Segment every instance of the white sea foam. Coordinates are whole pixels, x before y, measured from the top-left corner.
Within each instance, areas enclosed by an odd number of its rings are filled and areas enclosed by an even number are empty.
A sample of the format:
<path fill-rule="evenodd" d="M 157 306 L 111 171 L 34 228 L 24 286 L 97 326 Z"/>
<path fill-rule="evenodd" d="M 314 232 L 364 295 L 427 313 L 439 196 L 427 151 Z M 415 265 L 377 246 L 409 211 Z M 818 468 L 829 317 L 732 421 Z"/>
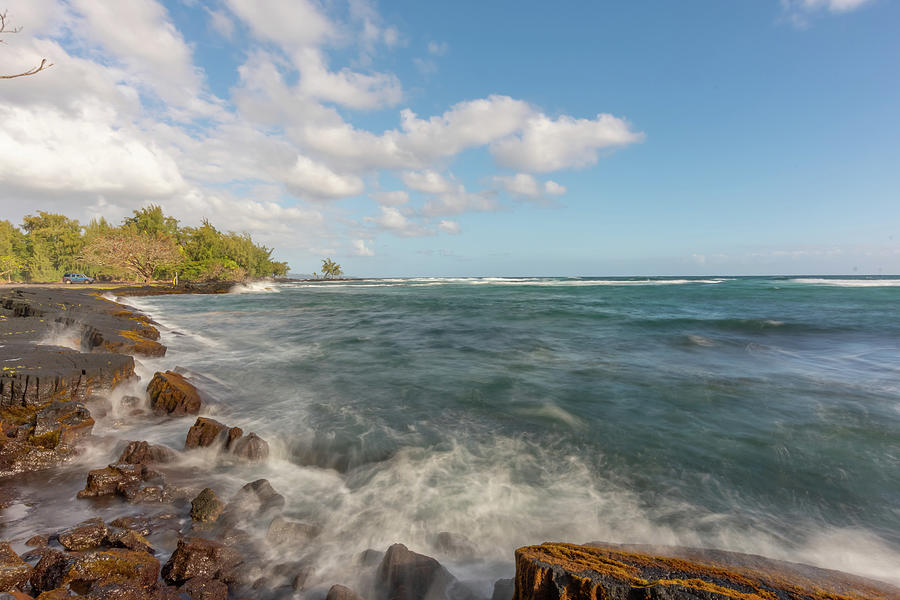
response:
<path fill-rule="evenodd" d="M 792 282 L 813 285 L 819 285 L 845 287 L 900 287 L 900 279 L 838 279 L 816 278 L 797 278 L 791 280 Z"/>
<path fill-rule="evenodd" d="M 275 293 L 279 292 L 278 285 L 271 281 L 260 280 L 244 283 L 240 283 L 233 286 L 229 291 L 229 293 L 236 294 L 247 294 L 252 293 L 256 294 L 261 293 Z"/>

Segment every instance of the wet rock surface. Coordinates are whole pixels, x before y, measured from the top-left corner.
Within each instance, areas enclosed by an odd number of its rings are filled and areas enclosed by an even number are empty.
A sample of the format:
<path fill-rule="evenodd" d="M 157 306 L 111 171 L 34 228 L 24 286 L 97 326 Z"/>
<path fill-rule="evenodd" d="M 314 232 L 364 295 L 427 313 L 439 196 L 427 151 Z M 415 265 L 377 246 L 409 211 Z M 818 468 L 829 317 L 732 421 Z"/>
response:
<path fill-rule="evenodd" d="M 182 416 L 199 413 L 202 403 L 199 393 L 195 387 L 182 375 L 173 371 L 156 372 L 147 389 L 149 396 L 151 408 L 158 414 L 167 414 L 171 416 Z"/>
<path fill-rule="evenodd" d="M 334 584 L 329 590 L 326 596 L 326 600 L 362 600 L 362 598 L 351 589 L 345 586 L 338 584 Z"/>
<path fill-rule="evenodd" d="M 514 600 L 537 600 L 564 598 L 575 600 L 603 598 L 609 600 L 632 600 L 636 598 L 675 600 L 712 600 L 757 599 L 828 600 L 856 598 L 900 600 L 900 589 L 843 573 L 737 553 L 668 547 L 593 545 L 586 546 L 557 543 L 545 543 L 516 550 L 516 570 Z"/>
<path fill-rule="evenodd" d="M 22 560 L 12 549 L 8 543 L 0 542 L 0 591 L 10 592 L 11 591 L 21 591 L 23 587 L 31 575 L 32 567 Z"/>
<path fill-rule="evenodd" d="M 58 534 L 58 541 L 66 550 L 75 551 L 81 551 L 99 547 L 105 539 L 108 533 L 108 528 L 102 519 L 95 518 L 81 523 Z"/>
<path fill-rule="evenodd" d="M 192 520 L 200 522 L 213 522 L 221 515 L 225 507 L 224 503 L 220 500 L 213 490 L 209 488 L 206 488 L 192 501 L 190 515 Z"/>
<path fill-rule="evenodd" d="M 145 441 L 131 441 L 122 452 L 117 462 L 131 464 L 162 464 L 172 462 L 176 457 L 175 452 L 167 447 L 160 445 L 152 445 Z"/>
<path fill-rule="evenodd" d="M 394 544 L 386 552 L 376 573 L 376 590 L 378 597 L 384 600 L 439 600 L 457 596 L 452 593 L 457 581 L 436 559 L 410 551 L 404 544 Z"/>
<path fill-rule="evenodd" d="M 200 448 L 216 448 L 222 451 L 251 462 L 258 462 L 263 461 L 269 456 L 269 446 L 267 442 L 252 432 L 244 436 L 241 427 L 230 427 L 216 420 L 205 417 L 198 417 L 193 426 L 189 429 L 185 442 L 185 450 Z"/>
<path fill-rule="evenodd" d="M 94 421 L 85 403 L 96 395 L 134 377 L 134 358 L 105 343 L 111 340 L 122 342 L 122 348 L 159 335 L 143 315 L 125 310 L 119 305 L 81 291 L 49 288 L 23 288 L 9 290 L 0 295 L 0 357 L 4 366 L 0 375 L 0 477 L 44 469 L 69 459 L 74 455 L 77 442 L 90 434 Z M 54 333 L 63 338 L 69 335 L 68 347 L 41 345 L 41 340 Z"/>
<path fill-rule="evenodd" d="M 236 569 L 243 561 L 243 557 L 235 550 L 217 541 L 196 537 L 191 537 L 179 540 L 177 548 L 163 568 L 162 573 L 163 579 L 168 583 L 174 585 L 183 585 L 193 578 L 200 577 L 221 581 L 225 583 L 236 580 L 237 575 Z"/>

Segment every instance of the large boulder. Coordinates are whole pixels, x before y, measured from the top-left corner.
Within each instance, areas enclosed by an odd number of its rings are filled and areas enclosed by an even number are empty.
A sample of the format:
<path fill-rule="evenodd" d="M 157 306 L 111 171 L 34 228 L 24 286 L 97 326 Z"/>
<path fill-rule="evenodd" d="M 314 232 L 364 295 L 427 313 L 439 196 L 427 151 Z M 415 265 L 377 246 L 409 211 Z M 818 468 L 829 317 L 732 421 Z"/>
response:
<path fill-rule="evenodd" d="M 206 447 L 210 447 L 217 443 L 224 444 L 225 438 L 225 433 L 229 428 L 225 425 L 213 419 L 204 417 L 198 417 L 193 426 L 189 429 L 185 443 L 185 450 Z"/>
<path fill-rule="evenodd" d="M 151 464 L 172 462 L 175 458 L 175 453 L 167 447 L 160 445 L 152 445 L 145 441 L 131 441 L 122 452 L 117 462 L 131 464 Z"/>
<path fill-rule="evenodd" d="M 234 440 L 230 446 L 231 453 L 236 456 L 252 462 L 261 462 L 268 458 L 269 452 L 269 446 L 267 442 L 252 432 L 247 435 Z"/>
<path fill-rule="evenodd" d="M 435 559 L 410 551 L 404 544 L 394 544 L 387 551 L 376 573 L 376 592 L 382 600 L 442 600 L 453 597 L 452 590 L 457 580 Z"/>
<path fill-rule="evenodd" d="M 58 534 L 58 541 L 66 550 L 73 551 L 82 551 L 97 548 L 103 543 L 109 530 L 101 518 L 94 518 L 78 524 Z"/>
<path fill-rule="evenodd" d="M 202 404 L 198 390 L 180 374 L 172 371 L 156 372 L 147 388 L 151 407 L 157 414 L 167 414 L 173 416 L 181 416 L 198 413 Z"/>
<path fill-rule="evenodd" d="M 190 537 L 179 540 L 177 548 L 163 568 L 162 572 L 163 580 L 172 585 L 184 585 L 190 578 L 201 577 L 218 580 L 227 583 L 236 577 L 235 569 L 242 563 L 243 559 L 237 551 L 213 540 L 195 537 Z"/>
<path fill-rule="evenodd" d="M 20 591 L 31 575 L 32 567 L 25 562 L 15 553 L 7 542 L 0 542 L 0 592 L 9 592 Z"/>
<path fill-rule="evenodd" d="M 514 600 L 539 600 L 557 598 L 572 600 L 632 600 L 636 598 L 652 600 L 717 600 L 790 598 L 794 600 L 820 600 L 842 598 L 881 600 L 900 598 L 900 588 L 841 573 L 798 564 L 781 562 L 745 554 L 666 547 L 612 546 L 586 546 L 558 543 L 546 543 L 515 550 L 516 570 Z"/>

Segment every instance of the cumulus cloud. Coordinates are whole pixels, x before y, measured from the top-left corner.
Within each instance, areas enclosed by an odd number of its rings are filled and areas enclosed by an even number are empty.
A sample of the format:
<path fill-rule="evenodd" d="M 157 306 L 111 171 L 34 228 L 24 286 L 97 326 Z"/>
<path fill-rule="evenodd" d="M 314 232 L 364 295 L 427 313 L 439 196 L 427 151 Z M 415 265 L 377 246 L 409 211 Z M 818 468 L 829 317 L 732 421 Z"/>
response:
<path fill-rule="evenodd" d="M 390 74 L 378 73 L 365 74 L 345 68 L 337 72 L 332 72 L 328 70 L 321 52 L 315 49 L 304 49 L 295 53 L 294 60 L 300 72 L 299 91 L 310 97 L 333 102 L 345 106 L 358 109 L 372 109 L 395 105 L 402 99 L 402 86 L 396 76 Z"/>
<path fill-rule="evenodd" d="M 315 46 L 338 36 L 338 28 L 320 9 L 317 4 L 308 0 L 296 0 L 292 2 L 245 0 L 226 0 L 228 6 L 242 21 L 248 25 L 257 37 L 273 42 L 289 51 Z"/>
<path fill-rule="evenodd" d="M 446 220 L 441 220 L 438 225 L 438 229 L 443 232 L 451 234 L 456 235 L 461 233 L 461 229 L 458 223 L 454 221 Z"/>
<path fill-rule="evenodd" d="M 494 186 L 522 198 L 558 196 L 566 189 L 552 180 L 540 181 L 531 174 L 592 164 L 602 152 L 641 140 L 625 121 L 608 115 L 586 120 L 568 116 L 549 117 L 530 103 L 500 94 L 464 100 L 431 114 L 417 114 L 407 107 L 384 114 L 390 124 L 378 130 L 362 127 L 358 112 L 398 106 L 404 99 L 403 83 L 391 72 L 370 68 L 379 54 L 406 43 L 400 30 L 384 22 L 370 0 L 348 0 L 349 12 L 336 17 L 331 4 L 308 0 L 279 1 L 226 0 L 210 7 L 190 3 L 183 6 L 225 39 L 239 40 L 247 52 L 243 64 L 235 65 L 237 81 L 221 99 L 212 93 L 191 41 L 178 29 L 160 0 L 133 0 L 121 5 L 86 0 L 30 0 L 15 8 L 17 23 L 26 28 L 3 51 L 8 64 L 37 65 L 44 56 L 57 64 L 52 71 L 7 87 L 0 99 L 0 205 L 8 219 L 16 212 L 54 207 L 79 218 L 103 215 L 118 219 L 151 200 L 189 225 L 209 216 L 219 228 L 250 232 L 266 244 L 315 252 L 327 247 L 369 255 L 372 236 L 383 232 L 403 236 L 459 234 L 459 223 L 444 217 L 500 209 L 496 189 L 472 191 L 446 170 L 457 156 L 471 149 L 488 148 L 498 163 L 515 168 L 515 175 L 493 179 Z M 385 170 L 400 178 L 407 189 L 371 192 L 379 213 L 360 219 L 338 201 L 364 194 Z M 447 43 L 430 42 L 426 61 L 447 53 Z"/>
<path fill-rule="evenodd" d="M 457 186 L 452 184 L 440 174 L 431 170 L 419 172 L 407 172 L 403 174 L 402 178 L 405 184 L 411 189 L 429 194 L 439 194 L 448 193 L 454 190 Z"/>
<path fill-rule="evenodd" d="M 353 249 L 353 253 L 358 256 L 374 256 L 375 252 L 369 248 L 364 240 L 360 239 L 357 239 L 352 242 Z"/>
<path fill-rule="evenodd" d="M 291 169 L 284 174 L 284 182 L 293 190 L 300 195 L 307 195 L 317 198 L 337 198 L 354 196 L 360 194 L 364 189 L 363 180 L 353 175 L 342 175 L 337 173 L 324 164 L 318 163 L 305 156 L 300 155 Z"/>
<path fill-rule="evenodd" d="M 364 220 L 373 224 L 378 228 L 399 236 L 406 237 L 415 237 L 427 235 L 431 232 L 406 216 L 397 207 L 381 206 L 379 215 L 375 217 L 366 217 Z"/>
<path fill-rule="evenodd" d="M 519 133 L 493 143 L 489 149 L 502 165 L 527 172 L 547 172 L 570 168 L 586 167 L 597 162 L 599 150 L 624 146 L 644 140 L 643 133 L 633 132 L 626 121 L 608 114 L 600 114 L 593 120 L 575 118 L 564 115 L 553 120 L 542 113 L 529 117 Z"/>
<path fill-rule="evenodd" d="M 399 206 L 409 202 L 409 193 L 403 190 L 396 190 L 398 191 L 378 192 L 371 195 L 380 205 L 387 206 Z"/>
<path fill-rule="evenodd" d="M 520 173 L 512 176 L 497 176 L 493 179 L 496 184 L 509 193 L 517 197 L 534 200 L 550 196 L 559 196 L 565 194 L 567 188 L 551 180 L 542 183 L 530 174 Z"/>
<path fill-rule="evenodd" d="M 185 186 L 176 162 L 162 149 L 144 139 L 141 131 L 116 126 L 109 109 L 99 106 L 84 106 L 79 119 L 73 119 L 57 109 L 25 108 L 0 104 L 0 120 L 5 124 L 0 130 L 0 181 L 19 187 L 61 192 L 88 192 L 102 194 L 142 195 L 155 198 L 173 194 Z"/>

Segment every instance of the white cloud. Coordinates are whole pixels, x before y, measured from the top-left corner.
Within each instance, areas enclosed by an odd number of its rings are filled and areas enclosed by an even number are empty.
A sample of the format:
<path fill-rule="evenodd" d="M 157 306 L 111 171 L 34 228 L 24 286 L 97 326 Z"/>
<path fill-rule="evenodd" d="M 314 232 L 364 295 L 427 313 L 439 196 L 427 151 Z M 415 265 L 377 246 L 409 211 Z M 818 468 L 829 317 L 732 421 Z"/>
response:
<path fill-rule="evenodd" d="M 633 132 L 625 121 L 608 114 L 599 114 L 595 120 L 579 119 L 564 115 L 553 120 L 542 113 L 528 118 L 521 132 L 491 144 L 490 150 L 502 165 L 530 172 L 546 172 L 570 168 L 584 167 L 597 163 L 598 150 L 619 147 L 642 141 L 645 135 Z"/>
<path fill-rule="evenodd" d="M 294 56 L 294 60 L 300 72 L 299 91 L 310 97 L 337 103 L 351 108 L 362 109 L 371 109 L 397 105 L 401 100 L 403 95 L 401 83 L 394 75 L 381 73 L 364 74 L 345 68 L 336 73 L 328 70 L 321 52 L 315 49 L 308 48 L 298 51 Z"/>
<path fill-rule="evenodd" d="M 114 57 L 123 63 L 129 80 L 135 87 L 147 87 L 169 105 L 186 111 L 211 116 L 217 112 L 215 104 L 201 98 L 204 86 L 202 72 L 194 65 L 191 49 L 170 20 L 167 10 L 155 0 L 135 0 L 125 3 L 109 3 L 90 0 L 70 0 L 71 6 L 79 12 L 71 28 L 83 31 L 85 42 L 101 46 L 107 55 Z"/>
<path fill-rule="evenodd" d="M 457 186 L 451 183 L 441 175 L 434 171 L 429 170 L 420 172 L 407 172 L 402 175 L 403 182 L 411 189 L 425 193 L 432 194 L 439 194 L 448 193 L 454 190 Z"/>
<path fill-rule="evenodd" d="M 378 192 L 371 195 L 381 206 L 399 206 L 408 203 L 409 199 L 409 193 L 403 190 L 396 190 L 398 191 Z"/>
<path fill-rule="evenodd" d="M 468 212 L 499 210 L 495 189 L 471 192 L 445 169 L 456 156 L 472 148 L 489 148 L 501 163 L 533 166 L 497 184 L 522 196 L 558 196 L 566 189 L 553 181 L 540 182 L 527 172 L 592 162 L 599 150 L 635 141 L 626 135 L 615 140 L 609 124 L 564 116 L 551 119 L 526 102 L 502 94 L 461 101 L 434 115 L 419 115 L 408 109 L 395 112 L 395 124 L 386 130 L 365 129 L 353 121 L 353 111 L 392 107 L 403 99 L 403 86 L 394 74 L 365 68 L 374 54 L 405 43 L 401 32 L 385 23 L 368 0 L 349 0 L 350 14 L 341 21 L 326 14 L 334 5 L 311 0 L 271 1 L 232 0 L 189 7 L 226 39 L 250 31 L 246 61 L 237 68 L 238 82 L 222 100 L 211 93 L 192 48 L 159 0 L 135 0 L 114 4 L 82 0 L 30 0 L 14 11 L 25 31 L 3 48 L 5 63 L 30 67 L 46 57 L 57 64 L 52 71 L 7 87 L 0 98 L 0 209 L 24 205 L 29 211 L 51 206 L 80 218 L 103 214 L 116 220 L 151 200 L 189 225 L 209 216 L 218 228 L 249 232 L 266 244 L 318 252 L 327 247 L 369 251 L 373 231 L 409 237 L 460 232 L 457 222 L 443 218 Z M 349 212 L 347 204 L 312 201 L 360 196 L 384 169 L 398 175 L 409 189 L 370 193 L 380 206 L 377 215 L 363 219 Z M 426 61 L 447 52 L 447 44 L 432 42 Z"/>
<path fill-rule="evenodd" d="M 353 253 L 358 256 L 374 256 L 375 252 L 369 248 L 363 239 L 357 239 L 352 241 L 353 249 Z"/>
<path fill-rule="evenodd" d="M 222 10 L 213 10 L 207 7 L 205 9 L 209 16 L 209 24 L 211 28 L 225 38 L 229 40 L 233 38 L 235 31 L 235 25 L 231 18 Z"/>
<path fill-rule="evenodd" d="M 454 221 L 446 220 L 441 220 L 438 225 L 438 229 L 443 232 L 451 234 L 456 235 L 461 233 L 461 229 L 458 223 Z"/>
<path fill-rule="evenodd" d="M 354 196 L 363 192 L 364 188 L 363 180 L 353 175 L 342 175 L 337 173 L 324 164 L 318 163 L 305 156 L 300 155 L 291 169 L 284 174 L 284 181 L 291 190 L 301 195 L 307 195 L 317 198 L 337 198 Z"/>
<path fill-rule="evenodd" d="M 785 4 L 790 8 L 801 9 L 808 11 L 812 11 L 824 9 L 834 13 L 842 13 L 852 11 L 870 2 L 872 0 L 785 0 Z"/>
<path fill-rule="evenodd" d="M 89 192 L 107 194 L 143 195 L 149 197 L 158 197 L 174 193 L 184 187 L 184 182 L 175 161 L 162 149 L 144 139 L 141 131 L 115 126 L 112 111 L 100 105 L 83 107 L 79 119 L 73 119 L 59 110 L 5 106 L 0 103 L 0 121 L 5 124 L 0 130 L 0 180 L 8 185 L 55 192 Z"/>
<path fill-rule="evenodd" d="M 226 0 L 229 8 L 248 25 L 258 38 L 274 42 L 289 52 L 302 48 L 312 47 L 338 36 L 338 29 L 332 21 L 322 13 L 316 3 L 306 0 L 295 0 L 291 2 L 244 0 Z"/>
<path fill-rule="evenodd" d="M 520 173 L 512 176 L 497 176 L 493 179 L 496 184 L 509 193 L 522 198 L 529 199 L 539 199 L 548 196 L 557 196 L 565 194 L 567 188 L 551 180 L 542 183 L 530 174 Z"/>
<path fill-rule="evenodd" d="M 442 56 L 446 54 L 449 48 L 448 44 L 445 42 L 440 42 L 432 41 L 427 44 L 427 49 L 430 54 L 438 56 Z"/>
<path fill-rule="evenodd" d="M 421 209 L 423 214 L 430 217 L 456 215 L 468 212 L 484 212 L 495 211 L 500 208 L 494 198 L 494 193 L 490 191 L 471 193 L 467 192 L 461 184 L 457 189 L 436 196 L 428 200 Z"/>
<path fill-rule="evenodd" d="M 380 215 L 376 217 L 367 217 L 363 220 L 374 224 L 380 229 L 385 230 L 396 235 L 406 237 L 414 237 L 426 235 L 432 232 L 411 220 L 396 207 L 380 206 Z"/>

